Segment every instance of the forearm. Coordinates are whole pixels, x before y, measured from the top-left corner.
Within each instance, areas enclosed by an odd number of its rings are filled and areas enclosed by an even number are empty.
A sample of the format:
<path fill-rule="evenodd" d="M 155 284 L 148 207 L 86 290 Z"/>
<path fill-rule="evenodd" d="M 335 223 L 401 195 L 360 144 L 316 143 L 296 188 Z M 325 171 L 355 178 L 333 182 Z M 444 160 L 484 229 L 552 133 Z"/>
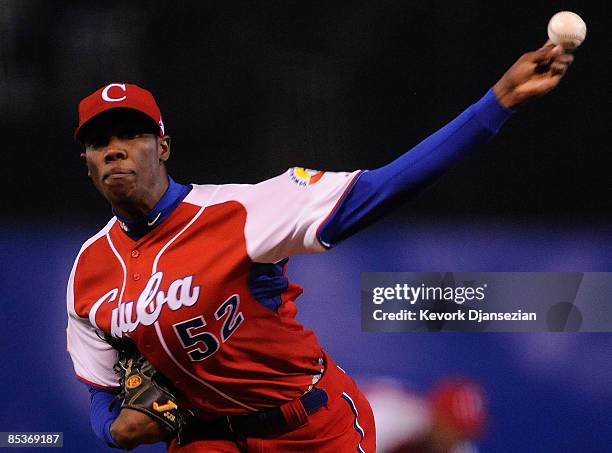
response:
<path fill-rule="evenodd" d="M 120 411 L 120 404 L 117 404 L 111 412 L 108 408 L 117 395 L 109 391 L 102 390 L 89 386 L 89 391 L 91 396 L 90 403 L 90 423 L 95 434 L 109 446 L 117 448 L 117 444 L 113 440 L 110 429 L 112 424 L 119 415 Z"/>
<path fill-rule="evenodd" d="M 474 149 L 483 144 L 493 137 L 512 113 L 498 102 L 491 89 L 483 98 L 471 106 L 449 123 L 413 148 L 386 166 L 362 173 L 351 188 L 319 230 L 319 238 L 324 245 L 332 246 L 374 222 L 387 213 L 413 197 L 435 181 L 448 169 L 467 155 Z"/>
<path fill-rule="evenodd" d="M 129 409 L 121 409 L 119 401 L 111 411 L 109 407 L 116 396 L 113 392 L 88 387 L 91 395 L 90 417 L 92 429 L 96 435 L 111 447 L 130 450 L 142 444 L 150 444 L 165 440 L 171 434 L 161 427 L 159 423 L 145 414 Z"/>

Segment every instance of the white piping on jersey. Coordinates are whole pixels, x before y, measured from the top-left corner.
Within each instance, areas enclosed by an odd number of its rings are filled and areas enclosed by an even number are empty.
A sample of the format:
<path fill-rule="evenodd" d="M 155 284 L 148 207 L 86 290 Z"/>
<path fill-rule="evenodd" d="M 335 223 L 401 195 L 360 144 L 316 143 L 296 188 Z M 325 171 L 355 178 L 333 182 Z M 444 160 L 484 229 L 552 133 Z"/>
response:
<path fill-rule="evenodd" d="M 106 238 L 108 242 L 111 249 L 118 260 L 122 268 L 123 274 L 123 278 L 121 290 L 118 301 L 120 303 L 123 299 L 123 297 L 126 285 L 127 275 L 127 269 L 124 261 L 118 252 L 113 243 L 110 237 L 109 232 L 106 233 Z M 96 323 L 95 316 L 97 311 L 101 304 L 96 303 L 91 309 L 89 314 L 89 318 L 90 322 L 94 327 L 99 328 Z"/>
<path fill-rule="evenodd" d="M 177 366 L 186 374 L 210 389 L 233 403 L 251 411 L 255 411 L 256 409 L 243 403 L 234 399 L 197 376 L 193 374 L 183 367 L 171 353 L 165 341 L 157 320 L 154 324 L 157 335 L 161 345 L 168 356 L 174 363 Z M 214 192 L 209 199 L 198 211 L 185 227 L 166 243 L 158 253 L 154 261 L 152 268 L 152 275 L 156 272 L 158 263 L 161 256 L 173 242 L 193 224 L 201 215 L 219 190 L 220 186 Z M 123 300 L 123 296 L 126 284 L 127 269 L 123 260 L 114 246 L 107 231 L 106 237 L 113 252 L 119 261 L 123 271 L 123 284 L 119 300 L 119 304 Z"/>
<path fill-rule="evenodd" d="M 178 368 L 182 370 L 183 372 L 219 395 L 236 404 L 248 410 L 252 411 L 256 411 L 256 409 L 236 400 L 189 371 L 178 362 L 172 354 L 166 344 L 163 337 L 161 330 L 159 326 L 159 322 L 155 322 L 154 326 L 161 344 L 164 349 L 166 353 Z"/>
<path fill-rule="evenodd" d="M 217 188 L 206 202 L 191 220 L 185 227 L 164 245 L 157 255 L 154 261 L 152 268 L 152 275 L 157 271 L 157 265 L 159 260 L 161 256 L 170 245 L 185 231 L 198 219 L 220 189 L 220 186 Z"/>
<path fill-rule="evenodd" d="M 83 319 L 76 312 L 74 308 L 74 279 L 79 259 L 83 252 L 92 244 L 107 233 L 113 225 L 117 219 L 113 216 L 109 221 L 101 230 L 84 242 L 76 258 L 72 268 L 67 287 L 67 308 L 68 314 Z"/>
<path fill-rule="evenodd" d="M 352 398 L 344 391 L 341 396 L 350 404 L 352 411 L 354 415 L 354 426 L 356 430 L 360 435 L 362 440 L 364 439 L 365 433 L 358 420 L 358 411 L 356 406 Z M 366 453 L 361 446 L 361 442 L 360 441 L 357 447 L 359 453 Z"/>
<path fill-rule="evenodd" d="M 219 395 L 236 404 L 250 411 L 256 411 L 256 409 L 241 402 L 231 397 L 207 382 L 201 378 L 190 372 L 179 363 L 177 359 L 173 356 L 166 343 L 160 328 L 158 320 L 154 324 L 158 338 L 163 348 L 168 356 L 183 372 L 202 384 Z M 220 185 L 217 188 L 196 214 L 185 227 L 164 245 L 155 258 L 152 268 L 152 275 L 157 271 L 157 265 L 161 256 L 174 241 L 183 233 L 198 219 L 214 198 L 220 189 Z"/>
<path fill-rule="evenodd" d="M 84 242 L 76 258 L 69 278 L 67 292 L 67 308 L 69 317 L 67 331 L 67 349 L 72 358 L 75 374 L 81 379 L 87 382 L 111 388 L 116 386 L 116 378 L 111 368 L 108 373 L 102 372 L 100 375 L 93 369 L 89 365 L 82 355 L 84 351 L 78 345 L 74 351 L 70 345 L 70 324 L 73 323 L 73 329 L 79 330 L 87 336 L 88 340 L 101 341 L 99 334 L 102 331 L 94 324 L 92 330 L 90 327 L 89 319 L 79 316 L 76 312 L 74 305 L 74 282 L 76 271 L 81 255 L 95 242 L 106 234 L 112 227 L 117 219 L 113 217 L 99 232 Z M 106 355 L 112 348 L 106 343 L 104 343 L 106 350 L 99 353 Z M 78 344 L 82 342 L 77 340 Z M 115 362 L 114 358 L 111 363 Z"/>

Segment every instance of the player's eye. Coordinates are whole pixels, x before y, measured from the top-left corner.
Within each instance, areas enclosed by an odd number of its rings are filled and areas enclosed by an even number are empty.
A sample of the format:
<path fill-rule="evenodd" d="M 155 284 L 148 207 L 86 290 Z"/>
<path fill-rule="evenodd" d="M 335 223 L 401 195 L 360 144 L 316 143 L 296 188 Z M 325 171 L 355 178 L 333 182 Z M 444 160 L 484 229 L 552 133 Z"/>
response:
<path fill-rule="evenodd" d="M 85 143 L 85 147 L 88 149 L 92 150 L 96 150 L 101 148 L 107 146 L 109 141 L 108 138 L 91 138 L 93 139 L 86 140 Z"/>
<path fill-rule="evenodd" d="M 133 131 L 123 131 L 125 132 L 118 133 L 117 136 L 118 138 L 126 140 L 131 140 L 141 138 L 149 134 Z"/>

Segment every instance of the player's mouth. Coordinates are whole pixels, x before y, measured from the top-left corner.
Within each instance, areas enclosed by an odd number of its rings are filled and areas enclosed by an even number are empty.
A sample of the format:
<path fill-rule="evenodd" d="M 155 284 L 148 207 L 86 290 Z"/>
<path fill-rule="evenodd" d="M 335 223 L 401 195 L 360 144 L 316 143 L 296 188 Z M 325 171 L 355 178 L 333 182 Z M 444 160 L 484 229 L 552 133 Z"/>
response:
<path fill-rule="evenodd" d="M 107 182 L 124 179 L 125 178 L 134 175 L 134 172 L 129 170 L 121 169 L 114 169 L 104 174 L 102 180 Z"/>

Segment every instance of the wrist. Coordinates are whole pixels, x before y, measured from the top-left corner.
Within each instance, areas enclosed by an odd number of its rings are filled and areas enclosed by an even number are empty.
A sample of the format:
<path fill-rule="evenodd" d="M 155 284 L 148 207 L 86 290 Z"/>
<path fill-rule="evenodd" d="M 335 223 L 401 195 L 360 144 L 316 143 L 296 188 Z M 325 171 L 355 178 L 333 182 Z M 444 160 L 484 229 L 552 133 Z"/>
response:
<path fill-rule="evenodd" d="M 493 134 L 496 134 L 514 113 L 514 111 L 508 108 L 501 103 L 497 97 L 493 89 L 489 89 L 485 95 L 477 102 L 473 106 L 476 119 L 487 129 Z"/>
<path fill-rule="evenodd" d="M 517 104 L 512 94 L 512 90 L 507 86 L 502 77 L 502 79 L 495 84 L 492 89 L 498 102 L 505 108 L 511 110 L 515 108 Z"/>
<path fill-rule="evenodd" d="M 106 422 L 104 426 L 103 433 L 104 439 L 107 445 L 114 448 L 120 448 L 120 447 L 115 440 L 113 436 L 112 423 L 113 425 L 114 419 L 111 419 Z"/>

